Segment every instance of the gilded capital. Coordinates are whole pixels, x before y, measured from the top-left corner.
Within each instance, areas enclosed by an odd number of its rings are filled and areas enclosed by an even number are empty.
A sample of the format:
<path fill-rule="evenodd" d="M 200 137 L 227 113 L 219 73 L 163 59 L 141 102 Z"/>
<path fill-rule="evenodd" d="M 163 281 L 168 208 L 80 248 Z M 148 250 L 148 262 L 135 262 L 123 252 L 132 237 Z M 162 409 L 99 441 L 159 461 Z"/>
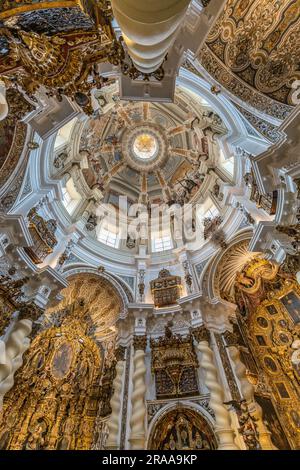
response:
<path fill-rule="evenodd" d="M 225 330 L 224 336 L 223 334 L 226 344 L 227 347 L 234 346 L 239 346 L 238 336 L 232 332 L 228 330 L 226 332 Z"/>
<path fill-rule="evenodd" d="M 123 346 L 119 345 L 116 349 L 115 354 L 116 360 L 119 361 L 124 361 L 125 359 L 126 348 Z"/>
<path fill-rule="evenodd" d="M 210 338 L 209 332 L 207 328 L 205 326 L 201 326 L 191 330 L 192 334 L 198 343 L 205 341 L 209 342 Z"/>
<path fill-rule="evenodd" d="M 35 321 L 43 314 L 43 310 L 36 305 L 32 303 L 28 304 L 26 304 L 22 305 L 19 309 L 19 320 L 26 319 L 30 320 L 34 322 Z"/>
<path fill-rule="evenodd" d="M 147 343 L 147 335 L 140 335 L 138 336 L 134 336 L 133 339 L 133 343 L 134 349 L 135 351 L 140 350 L 145 351 Z"/>

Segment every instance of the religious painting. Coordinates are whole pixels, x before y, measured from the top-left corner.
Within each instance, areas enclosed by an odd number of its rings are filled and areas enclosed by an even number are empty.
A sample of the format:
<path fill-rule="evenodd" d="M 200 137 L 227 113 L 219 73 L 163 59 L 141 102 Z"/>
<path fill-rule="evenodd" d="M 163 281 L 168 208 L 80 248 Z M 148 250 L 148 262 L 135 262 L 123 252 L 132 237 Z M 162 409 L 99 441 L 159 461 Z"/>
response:
<path fill-rule="evenodd" d="M 66 342 L 61 344 L 55 353 L 52 363 L 52 375 L 57 379 L 61 379 L 66 376 L 69 371 L 71 365 L 72 359 L 72 345 Z"/>
<path fill-rule="evenodd" d="M 265 365 L 270 372 L 272 373 L 276 373 L 278 369 L 276 364 L 274 360 L 269 356 L 265 356 L 263 360 Z"/>
<path fill-rule="evenodd" d="M 280 299 L 285 308 L 289 314 L 294 324 L 296 324 L 300 323 L 300 297 L 293 291 L 291 291 L 284 296 Z"/>
<path fill-rule="evenodd" d="M 264 421 L 267 425 L 271 433 L 271 438 L 273 443 L 277 449 L 282 450 L 286 450 L 290 449 L 290 445 L 286 436 L 283 428 L 278 418 L 276 411 L 270 398 L 258 395 L 255 395 L 255 399 L 261 407 L 263 411 L 263 417 Z"/>
<path fill-rule="evenodd" d="M 260 316 L 260 317 L 257 318 L 257 322 L 261 328 L 267 328 L 268 326 L 268 322 L 266 318 Z"/>
<path fill-rule="evenodd" d="M 278 311 L 276 307 L 274 306 L 276 305 L 270 304 L 272 305 L 267 305 L 266 308 L 268 312 L 270 315 L 274 315 L 278 313 Z"/>
<path fill-rule="evenodd" d="M 256 335 L 256 337 L 257 341 L 260 346 L 266 346 L 266 342 L 264 336 L 260 335 Z"/>
<path fill-rule="evenodd" d="M 278 382 L 274 384 L 276 385 L 276 387 L 281 398 L 285 399 L 289 399 L 290 397 L 290 396 L 286 388 L 284 383 L 282 382 Z"/>
<path fill-rule="evenodd" d="M 155 427 L 149 442 L 148 448 L 152 450 L 168 450 L 172 451 L 179 450 L 211 450 L 216 449 L 216 441 L 212 431 L 204 418 L 197 411 L 181 408 L 171 411 L 161 418 Z"/>

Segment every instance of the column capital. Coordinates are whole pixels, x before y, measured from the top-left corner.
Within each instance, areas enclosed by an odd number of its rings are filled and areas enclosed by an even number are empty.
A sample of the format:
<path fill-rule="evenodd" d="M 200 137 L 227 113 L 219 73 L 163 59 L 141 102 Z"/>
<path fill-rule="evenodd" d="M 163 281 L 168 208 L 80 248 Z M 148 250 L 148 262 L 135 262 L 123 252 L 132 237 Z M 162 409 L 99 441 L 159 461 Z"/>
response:
<path fill-rule="evenodd" d="M 203 325 L 196 328 L 193 328 L 191 331 L 192 334 L 198 343 L 205 341 L 209 342 L 210 341 L 210 337 L 209 330 Z"/>
<path fill-rule="evenodd" d="M 125 359 L 126 347 L 119 345 L 116 349 L 115 353 L 116 359 L 119 363 L 119 361 L 124 361 Z"/>
<path fill-rule="evenodd" d="M 42 309 L 35 304 L 33 303 L 29 303 L 31 304 L 26 304 L 22 305 L 19 309 L 19 315 L 18 319 L 20 320 L 24 319 L 28 319 L 34 322 L 35 321 L 44 313 Z"/>
<path fill-rule="evenodd" d="M 140 350 L 145 351 L 147 344 L 147 335 L 138 335 L 140 336 L 135 335 L 133 338 L 133 343 L 134 349 L 135 351 Z"/>
<path fill-rule="evenodd" d="M 226 346 L 229 347 L 233 346 L 238 347 L 239 345 L 238 336 L 234 333 L 228 330 L 226 330 L 223 335 L 224 338 L 226 343 Z"/>

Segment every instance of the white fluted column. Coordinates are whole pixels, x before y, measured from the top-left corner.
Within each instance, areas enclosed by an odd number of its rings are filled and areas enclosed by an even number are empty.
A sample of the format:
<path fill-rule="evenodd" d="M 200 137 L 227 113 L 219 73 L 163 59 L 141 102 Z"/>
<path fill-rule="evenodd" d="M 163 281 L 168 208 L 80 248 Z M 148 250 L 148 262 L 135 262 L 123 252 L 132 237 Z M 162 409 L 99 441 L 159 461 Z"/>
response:
<path fill-rule="evenodd" d="M 146 388 L 145 377 L 146 373 L 145 358 L 145 352 L 147 340 L 147 336 L 135 336 L 133 344 L 134 346 L 134 352 L 133 363 L 134 367 L 132 383 L 133 381 L 133 387 L 131 401 L 132 406 L 130 424 L 131 430 L 129 439 L 132 450 L 143 450 L 145 446 L 145 423 L 146 411 L 145 398 Z"/>
<path fill-rule="evenodd" d="M 131 58 L 137 69 L 144 73 L 150 73 L 158 69 L 162 63 L 168 51 L 175 40 L 183 21 L 190 0 L 154 0 L 148 1 L 126 0 L 111 0 L 114 15 L 120 27 Z"/>
<path fill-rule="evenodd" d="M 219 382 L 218 373 L 214 361 L 214 355 L 213 351 L 209 345 L 209 332 L 204 326 L 193 329 L 193 334 L 198 344 L 198 349 L 201 353 L 200 366 L 205 373 L 205 384 L 210 393 L 210 400 L 209 405 L 215 414 L 215 432 L 219 441 L 218 450 L 239 450 L 234 441 L 234 432 L 231 427 L 231 422 L 230 415 L 224 403 L 224 397 L 223 390 Z"/>
<path fill-rule="evenodd" d="M 8 104 L 6 98 L 6 87 L 4 82 L 0 80 L 0 121 L 5 119 L 8 113 Z"/>
<path fill-rule="evenodd" d="M 28 348 L 30 344 L 29 336 L 32 330 L 32 321 L 28 319 L 22 319 L 16 321 L 13 327 L 9 331 L 4 341 L 5 345 L 5 364 L 0 364 L 0 412 L 2 409 L 4 395 L 13 387 L 15 372 L 23 365 L 23 354 Z"/>
<path fill-rule="evenodd" d="M 241 393 L 247 404 L 249 413 L 256 419 L 256 423 L 260 446 L 261 446 L 262 450 L 277 450 L 277 449 L 272 442 L 270 432 L 265 425 L 263 421 L 263 414 L 260 405 L 255 401 L 254 392 L 254 387 L 249 381 L 246 374 L 247 369 L 241 359 L 239 350 L 237 346 L 237 338 L 231 333 L 227 332 L 225 336 L 228 346 L 228 350 L 235 369 L 236 376 L 240 383 Z"/>
<path fill-rule="evenodd" d="M 111 404 L 112 412 L 109 419 L 107 423 L 109 434 L 105 448 L 112 450 L 118 450 L 120 447 L 120 421 L 122 405 L 122 388 L 124 372 L 125 364 L 125 348 L 120 345 L 116 353 L 117 360 L 116 369 L 116 376 L 113 383 L 113 395 L 111 400 Z"/>

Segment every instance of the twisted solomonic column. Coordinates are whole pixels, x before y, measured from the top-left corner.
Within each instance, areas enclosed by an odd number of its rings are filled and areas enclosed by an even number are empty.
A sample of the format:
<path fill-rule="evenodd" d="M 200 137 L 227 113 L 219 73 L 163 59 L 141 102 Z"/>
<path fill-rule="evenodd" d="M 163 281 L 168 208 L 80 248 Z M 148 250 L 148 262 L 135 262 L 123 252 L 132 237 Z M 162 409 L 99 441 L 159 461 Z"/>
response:
<path fill-rule="evenodd" d="M 149 1 L 125 0 L 111 0 L 114 15 L 122 31 L 122 34 L 127 45 L 129 54 L 136 68 L 143 73 L 150 73 L 158 69 L 161 65 L 167 53 L 172 46 L 183 22 L 190 0 L 153 0 Z"/>
<path fill-rule="evenodd" d="M 3 399 L 5 394 L 11 389 L 14 383 L 14 378 L 15 372 L 23 365 L 23 355 L 30 345 L 30 340 L 28 337 L 32 330 L 32 321 L 27 319 L 17 320 L 4 341 L 5 345 L 5 363 L 0 365 L 0 410 L 2 410 Z"/>
<path fill-rule="evenodd" d="M 146 389 L 145 376 L 146 372 L 145 359 L 145 352 L 147 341 L 147 336 L 135 336 L 133 341 L 134 351 L 133 363 L 134 367 L 133 376 L 133 387 L 131 401 L 132 407 L 130 423 L 131 430 L 130 437 L 131 450 L 143 450 L 145 445 L 145 422 L 146 412 L 145 397 Z"/>
<path fill-rule="evenodd" d="M 6 335 L 4 336 L 3 341 L 5 345 L 5 359 L 4 364 L 0 364 L 0 412 L 2 409 L 3 399 L 5 395 L 13 386 L 15 372 L 23 365 L 23 355 L 30 345 L 29 335 L 31 334 L 33 323 L 41 314 L 41 310 L 33 304 L 31 305 L 24 305 L 17 314 L 17 317 L 13 320 L 13 324 L 9 327 Z"/>
<path fill-rule="evenodd" d="M 219 382 L 217 369 L 214 363 L 214 355 L 213 351 L 209 345 L 209 331 L 203 326 L 193 329 L 193 334 L 198 344 L 198 349 L 201 353 L 200 366 L 205 372 L 205 384 L 210 393 L 210 398 L 209 405 L 215 414 L 215 432 L 219 441 L 218 450 L 239 450 L 234 441 L 234 432 L 231 427 L 231 422 L 230 415 L 224 404 L 224 397 L 223 390 Z"/>
<path fill-rule="evenodd" d="M 126 349 L 122 346 L 119 346 L 116 351 L 116 357 L 117 361 L 116 368 L 116 376 L 113 383 L 113 395 L 111 401 L 111 406 L 112 412 L 109 419 L 107 423 L 109 434 L 105 448 L 112 450 L 118 450 L 120 446 L 119 438 L 120 436 L 120 419 L 122 404 L 122 391 L 123 377 L 125 365 L 125 353 Z"/>
<path fill-rule="evenodd" d="M 249 412 L 252 417 L 256 419 L 257 432 L 259 437 L 259 442 L 262 450 L 277 450 L 277 449 L 272 442 L 270 431 L 266 427 L 263 421 L 262 410 L 259 404 L 255 401 L 254 392 L 254 387 L 249 381 L 246 374 L 247 369 L 241 360 L 240 353 L 238 346 L 238 339 L 236 335 L 228 331 L 226 331 L 224 335 L 230 356 L 234 365 L 236 376 L 240 383 L 241 393 L 247 404 Z"/>
<path fill-rule="evenodd" d="M 5 119 L 8 113 L 9 107 L 8 109 L 8 104 L 6 98 L 6 88 L 5 84 L 1 79 L 0 82 L 0 121 Z"/>

